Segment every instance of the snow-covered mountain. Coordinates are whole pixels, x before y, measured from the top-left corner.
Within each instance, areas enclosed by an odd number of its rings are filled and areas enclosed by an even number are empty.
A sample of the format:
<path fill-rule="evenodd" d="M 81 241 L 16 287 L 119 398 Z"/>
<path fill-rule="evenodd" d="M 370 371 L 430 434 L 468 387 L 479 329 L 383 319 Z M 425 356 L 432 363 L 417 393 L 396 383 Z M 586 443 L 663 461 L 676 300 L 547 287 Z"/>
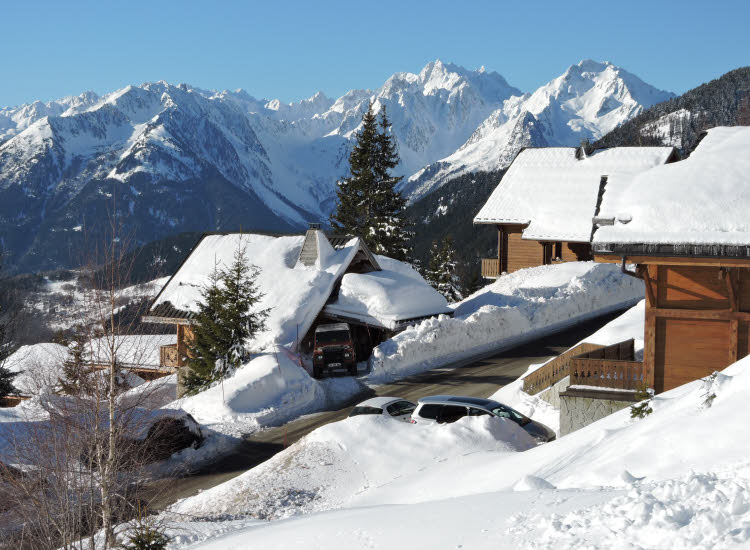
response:
<path fill-rule="evenodd" d="M 646 108 L 674 97 L 672 93 L 659 90 L 645 83 L 636 76 L 610 63 L 585 60 L 572 66 L 562 75 L 554 79 L 531 94 L 511 97 L 485 119 L 467 141 L 452 154 L 426 167 L 410 177 L 404 188 L 412 201 L 432 191 L 450 179 L 467 172 L 499 170 L 506 167 L 523 146 L 577 146 L 582 139 L 597 139 L 641 112 Z"/>
<path fill-rule="evenodd" d="M 370 101 L 376 110 L 387 108 L 402 161 L 397 171 L 408 177 L 402 189 L 413 197 L 421 196 L 457 173 L 506 165 L 521 145 L 577 144 L 581 137 L 596 137 L 652 104 L 669 97 L 612 65 L 584 61 L 536 92 L 526 96 L 495 72 L 467 69 L 438 60 L 427 64 L 419 73 L 396 73 L 377 90 L 353 90 L 334 100 L 320 92 L 305 100 L 290 104 L 253 98 L 242 90 L 217 92 L 159 82 L 127 87 L 100 97 L 94 93 L 0 110 L 0 226 L 5 227 L 0 242 L 11 254 L 11 262 L 29 270 L 75 264 L 81 260 L 71 257 L 84 235 L 101 227 L 114 208 L 136 244 L 181 231 L 236 229 L 290 231 L 303 227 L 307 221 L 326 220 L 334 206 L 336 180 L 346 175 L 349 147 Z"/>

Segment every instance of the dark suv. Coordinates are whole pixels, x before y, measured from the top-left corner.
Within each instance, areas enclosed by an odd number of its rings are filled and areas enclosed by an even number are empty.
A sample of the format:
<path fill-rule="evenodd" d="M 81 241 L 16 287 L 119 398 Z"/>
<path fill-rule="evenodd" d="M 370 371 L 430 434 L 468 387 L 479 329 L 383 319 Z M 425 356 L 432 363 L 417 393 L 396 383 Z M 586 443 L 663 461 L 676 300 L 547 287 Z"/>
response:
<path fill-rule="evenodd" d="M 351 333 L 348 325 L 343 323 L 319 325 L 316 329 L 313 353 L 313 374 L 315 378 L 320 378 L 325 375 L 341 373 L 347 373 L 353 376 L 357 375 L 357 360 Z"/>

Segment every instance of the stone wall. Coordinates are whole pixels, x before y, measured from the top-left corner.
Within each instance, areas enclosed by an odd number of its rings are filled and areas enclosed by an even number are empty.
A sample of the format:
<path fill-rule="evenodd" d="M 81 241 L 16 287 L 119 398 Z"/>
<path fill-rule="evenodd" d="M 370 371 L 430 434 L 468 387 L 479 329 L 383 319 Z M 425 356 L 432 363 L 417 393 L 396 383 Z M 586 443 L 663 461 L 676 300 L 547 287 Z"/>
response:
<path fill-rule="evenodd" d="M 566 390 L 570 383 L 570 376 L 566 376 L 557 383 L 536 395 L 539 398 L 547 402 L 555 408 L 560 409 L 561 405 L 560 393 Z"/>
<path fill-rule="evenodd" d="M 634 392 L 624 391 L 595 391 L 569 389 L 559 395 L 560 403 L 560 436 L 566 435 L 624 408 L 629 406 L 636 402 Z"/>

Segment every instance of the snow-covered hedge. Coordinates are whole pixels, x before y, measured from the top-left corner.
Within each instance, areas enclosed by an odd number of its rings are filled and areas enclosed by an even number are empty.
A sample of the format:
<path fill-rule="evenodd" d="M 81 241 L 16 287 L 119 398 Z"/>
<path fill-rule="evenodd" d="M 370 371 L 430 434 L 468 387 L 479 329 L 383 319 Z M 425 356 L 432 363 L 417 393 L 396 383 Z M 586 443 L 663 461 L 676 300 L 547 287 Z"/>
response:
<path fill-rule="evenodd" d="M 368 383 L 384 383 L 411 374 L 445 365 L 480 354 L 503 349 L 538 337 L 595 316 L 633 304 L 644 296 L 643 284 L 636 279 L 622 274 L 618 266 L 591 262 L 574 262 L 525 269 L 503 277 L 454 306 L 456 317 L 441 316 L 429 319 L 410 328 L 378 346 L 373 352 Z"/>

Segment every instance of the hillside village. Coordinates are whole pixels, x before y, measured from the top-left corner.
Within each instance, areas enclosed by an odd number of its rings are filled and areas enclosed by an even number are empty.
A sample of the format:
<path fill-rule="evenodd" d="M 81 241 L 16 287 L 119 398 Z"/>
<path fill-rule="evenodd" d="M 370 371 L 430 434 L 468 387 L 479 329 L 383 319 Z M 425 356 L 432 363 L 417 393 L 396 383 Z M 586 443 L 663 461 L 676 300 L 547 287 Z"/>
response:
<path fill-rule="evenodd" d="M 206 225 L 172 271 L 147 282 L 133 275 L 146 234 L 156 242 L 166 227 L 186 229 L 193 206 L 157 214 L 131 244 L 117 218 L 116 193 L 110 193 L 113 221 L 100 237 L 102 257 L 71 269 L 74 283 L 40 275 L 58 298 L 53 308 L 38 287 L 15 300 L 10 291 L 0 300 L 0 504 L 1 548 L 163 548 L 178 549 L 428 547 L 453 548 L 737 548 L 750 546 L 750 462 L 744 437 L 750 356 L 750 126 L 743 124 L 743 99 L 737 99 L 737 124 L 709 125 L 686 144 L 655 126 L 649 107 L 660 113 L 680 100 L 607 63 L 583 61 L 534 93 L 522 95 L 499 75 L 469 72 L 438 60 L 418 74 L 398 73 L 377 92 L 331 100 L 320 94 L 300 104 L 258 103 L 239 92 L 216 94 L 161 82 L 48 106 L 45 118 L 17 109 L 0 121 L 0 190 L 15 201 L 22 196 L 2 182 L 25 178 L 44 188 L 34 171 L 50 159 L 53 135 L 97 135 L 88 171 L 70 163 L 60 180 L 130 183 L 130 214 L 143 211 L 145 172 L 195 183 L 213 170 L 221 198 L 209 207 L 235 218 L 245 197 L 224 185 L 235 176 L 247 182 L 257 203 L 248 229 Z M 84 125 L 74 131 L 61 125 L 110 114 L 124 132 L 146 132 L 145 121 L 163 120 L 165 96 L 184 109 L 248 158 L 216 155 L 214 167 L 197 176 L 199 146 L 190 162 L 170 149 L 164 133 L 144 138 L 143 148 Z M 450 86 L 455 79 L 478 86 L 494 103 L 459 96 L 470 116 L 422 148 L 399 134 L 406 109 L 396 99 L 418 87 Z M 415 232 L 429 234 L 430 219 L 410 220 L 414 205 L 471 173 L 467 166 L 497 171 L 497 182 L 468 216 L 455 196 L 433 214 L 466 226 L 465 233 L 434 233 L 429 259 L 414 255 Z M 633 87 L 614 108 L 596 111 L 596 132 L 586 136 L 577 124 L 547 126 L 553 100 L 574 105 L 581 120 L 591 114 L 581 106 L 601 89 L 576 90 L 572 82 L 613 82 Z M 59 252 L 25 234 L 23 215 L 12 230 L 14 269 L 57 265 Z M 292 140 L 266 152 L 260 143 L 274 131 L 316 141 L 316 161 L 284 158 Z M 650 126 L 643 144 L 610 141 L 639 116 Z M 344 150 L 349 165 L 332 190 L 314 191 Z M 79 242 L 77 225 L 55 243 Z M 56 232 L 73 217 L 59 212 Z M 40 326 L 37 339 L 21 332 Z M 284 180 L 285 196 L 270 183 Z M 144 154 L 153 138 L 163 143 Z M 308 181 L 294 178 L 303 167 Z"/>

